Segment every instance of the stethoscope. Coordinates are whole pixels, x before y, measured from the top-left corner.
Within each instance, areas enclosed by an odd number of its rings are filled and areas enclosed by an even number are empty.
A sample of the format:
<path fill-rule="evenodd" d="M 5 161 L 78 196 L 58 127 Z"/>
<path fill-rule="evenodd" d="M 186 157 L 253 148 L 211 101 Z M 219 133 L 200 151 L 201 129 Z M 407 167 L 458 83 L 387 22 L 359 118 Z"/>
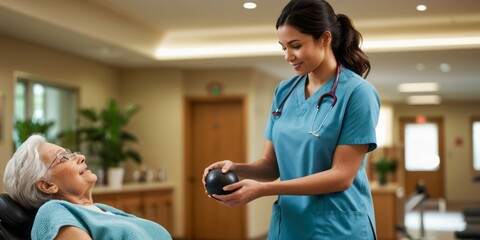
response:
<path fill-rule="evenodd" d="M 338 64 L 335 78 L 334 83 L 330 91 L 326 93 L 321 95 L 317 102 L 316 107 L 316 111 L 313 119 L 311 125 L 311 129 L 308 133 L 316 137 L 320 137 L 319 131 L 325 122 L 325 121 L 328 117 L 328 116 L 335 105 L 337 101 L 337 98 L 335 93 L 338 83 L 339 76 L 342 69 L 343 68 L 339 65 Z M 328 97 L 332 98 L 332 102 L 330 107 L 322 122 L 320 124 L 318 128 L 314 130 L 314 124 L 318 114 L 322 101 Z M 303 78 L 299 78 L 294 84 L 285 97 L 283 98 L 278 107 L 273 113 L 272 111 L 272 116 L 281 116 L 281 110 L 286 101 L 298 84 L 301 80 Z"/>

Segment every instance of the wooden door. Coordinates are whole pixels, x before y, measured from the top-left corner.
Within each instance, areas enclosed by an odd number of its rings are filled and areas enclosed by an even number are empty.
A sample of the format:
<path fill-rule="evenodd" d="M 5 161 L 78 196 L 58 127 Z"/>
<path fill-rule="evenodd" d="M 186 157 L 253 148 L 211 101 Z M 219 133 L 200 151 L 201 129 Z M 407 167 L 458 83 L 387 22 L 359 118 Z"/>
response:
<path fill-rule="evenodd" d="M 187 177 L 187 198 L 186 202 L 187 235 L 192 239 L 227 240 L 246 239 L 245 207 L 229 208 L 219 204 L 206 196 L 201 178 L 204 168 L 214 162 L 227 159 L 237 162 L 245 162 L 246 143 L 245 138 L 245 128 L 244 103 L 243 98 L 232 98 L 217 97 L 202 99 L 187 99 L 187 131 Z"/>
<path fill-rule="evenodd" d="M 427 117 L 425 122 L 418 123 L 415 118 L 404 118 L 400 119 L 400 134 L 401 142 L 405 144 L 405 130 L 408 125 L 425 124 L 432 124 L 436 127 L 438 134 L 438 146 L 439 164 L 437 169 L 433 170 L 426 171 L 418 170 L 406 170 L 406 162 L 402 165 L 405 166 L 404 171 L 405 175 L 405 188 L 407 196 L 408 196 L 416 191 L 416 185 L 419 181 L 423 181 L 429 193 L 429 197 L 435 199 L 444 198 L 444 170 L 445 160 L 443 151 L 444 147 L 443 134 L 444 136 L 443 126 L 443 122 L 442 118 L 431 118 Z M 404 154 L 404 161 L 408 161 L 407 160 L 407 156 L 408 155 Z M 405 148 L 404 151 L 408 151 Z"/>

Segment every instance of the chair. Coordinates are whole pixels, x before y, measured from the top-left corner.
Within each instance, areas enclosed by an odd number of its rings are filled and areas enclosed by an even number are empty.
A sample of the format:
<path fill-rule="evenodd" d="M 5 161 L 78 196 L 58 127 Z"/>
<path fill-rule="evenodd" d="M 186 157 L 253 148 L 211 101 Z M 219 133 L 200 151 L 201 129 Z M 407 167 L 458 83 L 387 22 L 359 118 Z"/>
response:
<path fill-rule="evenodd" d="M 464 217 L 466 224 L 467 224 L 465 229 L 460 231 L 456 231 L 454 232 L 456 239 L 463 239 L 467 240 L 474 239 L 480 239 L 480 209 L 478 208 L 466 208 L 463 212 Z"/>
<path fill-rule="evenodd" d="M 30 239 L 31 230 L 36 213 L 36 209 L 32 210 L 27 209 L 23 207 L 16 202 L 6 193 L 0 193 L 0 239 L 17 240 Z"/>
<path fill-rule="evenodd" d="M 454 232 L 455 238 L 455 239 L 462 240 L 476 240 L 480 239 L 480 226 L 476 225 L 469 225 L 467 224 L 466 228 L 463 230 Z"/>
<path fill-rule="evenodd" d="M 405 212 L 409 212 L 415 209 L 415 208 L 419 208 L 420 216 L 420 239 L 425 239 L 424 216 L 424 203 L 428 200 L 429 196 L 428 190 L 426 188 L 424 181 L 418 181 L 416 184 L 416 191 L 408 197 L 405 203 L 405 209 L 404 207 Z M 397 225 L 396 230 L 405 238 L 411 240 L 415 239 L 408 233 L 407 228 L 403 225 Z"/>

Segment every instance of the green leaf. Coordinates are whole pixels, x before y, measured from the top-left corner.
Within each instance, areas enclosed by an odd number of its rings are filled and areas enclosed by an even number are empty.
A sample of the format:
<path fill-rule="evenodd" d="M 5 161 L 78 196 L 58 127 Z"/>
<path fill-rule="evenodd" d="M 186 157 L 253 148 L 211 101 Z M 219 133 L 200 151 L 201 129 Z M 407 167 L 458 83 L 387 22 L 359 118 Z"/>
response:
<path fill-rule="evenodd" d="M 33 134 L 39 134 L 45 136 L 49 141 L 54 142 L 54 138 L 53 140 L 49 135 L 48 137 L 48 132 L 55 123 L 54 121 L 42 122 L 38 120 L 34 120 L 30 118 L 23 120 L 16 120 L 14 123 L 14 135 L 15 133 L 14 142 L 14 151 Z"/>
<path fill-rule="evenodd" d="M 101 159 L 103 168 L 119 166 L 121 162 L 130 159 L 139 164 L 143 160 L 138 152 L 128 148 L 126 144 L 130 142 L 138 142 L 138 138 L 133 134 L 124 130 L 128 122 L 139 110 L 139 106 L 132 104 L 128 104 L 123 110 L 119 108 L 115 99 L 109 97 L 104 108 L 97 112 L 92 109 L 83 109 L 80 111 L 83 118 L 89 121 L 90 124 L 80 127 L 78 130 L 81 141 L 86 144 L 90 154 L 95 154 Z"/>
<path fill-rule="evenodd" d="M 94 109 L 88 108 L 84 109 L 81 109 L 80 111 L 80 115 L 86 119 L 92 122 L 96 122 L 97 121 L 99 117 Z"/>
<path fill-rule="evenodd" d="M 374 166 L 375 166 L 376 171 L 382 173 L 386 173 L 395 171 L 397 167 L 397 161 L 395 160 L 390 160 L 386 158 L 383 157 L 376 161 Z"/>

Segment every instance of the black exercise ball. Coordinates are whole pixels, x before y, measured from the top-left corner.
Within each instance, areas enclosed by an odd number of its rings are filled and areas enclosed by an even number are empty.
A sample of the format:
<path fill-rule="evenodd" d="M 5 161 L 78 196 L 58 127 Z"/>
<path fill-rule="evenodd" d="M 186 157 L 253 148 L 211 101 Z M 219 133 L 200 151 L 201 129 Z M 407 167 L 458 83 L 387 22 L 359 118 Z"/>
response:
<path fill-rule="evenodd" d="M 231 193 L 235 191 L 236 190 L 230 191 L 224 191 L 223 188 L 224 186 L 229 185 L 235 183 L 239 181 L 238 178 L 234 172 L 230 171 L 226 172 L 227 173 L 222 173 L 221 168 L 216 168 L 209 170 L 209 171 L 205 179 L 205 184 L 207 191 L 208 194 L 211 195 L 215 194 L 220 195 L 226 195 Z"/>

